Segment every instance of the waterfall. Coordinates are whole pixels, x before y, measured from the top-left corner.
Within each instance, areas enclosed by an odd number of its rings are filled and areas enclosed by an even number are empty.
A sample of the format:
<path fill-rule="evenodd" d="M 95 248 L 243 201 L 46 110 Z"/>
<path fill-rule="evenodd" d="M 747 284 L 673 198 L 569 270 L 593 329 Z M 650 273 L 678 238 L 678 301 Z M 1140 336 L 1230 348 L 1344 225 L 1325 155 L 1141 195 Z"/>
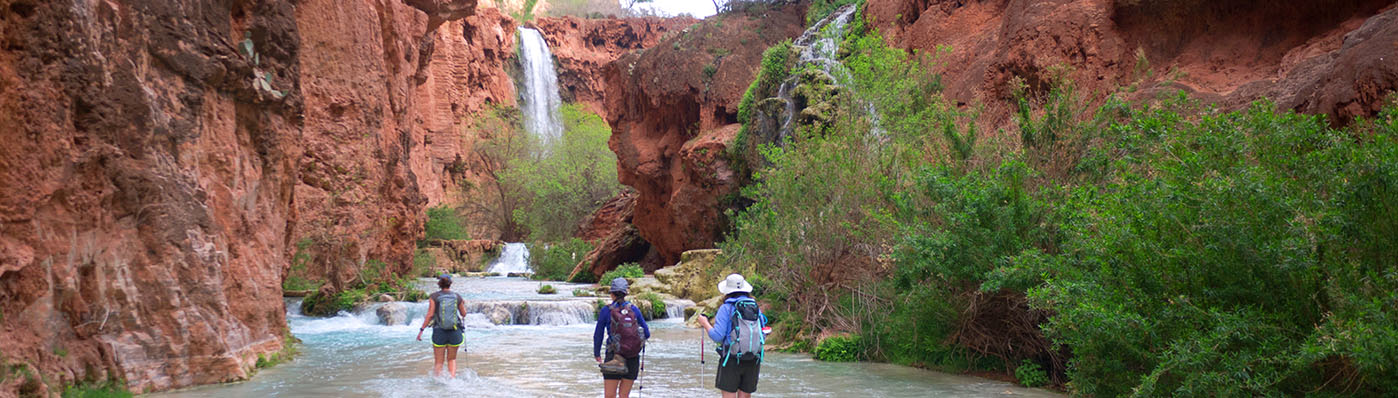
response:
<path fill-rule="evenodd" d="M 554 300 L 552 301 L 467 301 L 465 306 L 468 313 L 477 318 L 476 313 L 495 325 L 542 325 L 559 326 L 595 322 L 596 301 L 578 300 Z"/>
<path fill-rule="evenodd" d="M 527 246 L 523 243 L 507 243 L 504 247 L 500 256 L 490 264 L 486 271 L 503 275 L 511 273 L 525 273 L 530 272 L 529 265 L 529 252 Z"/>
<path fill-rule="evenodd" d="M 517 30 L 520 40 L 520 62 L 523 73 L 522 108 L 526 130 L 545 144 L 560 138 L 563 132 L 563 125 L 560 114 L 561 100 L 552 56 L 547 44 L 538 30 L 519 26 Z"/>
<path fill-rule="evenodd" d="M 801 49 L 796 66 L 797 70 L 812 65 L 829 77 L 833 84 L 850 88 L 853 78 L 849 71 L 836 57 L 846 28 L 857 10 L 856 5 L 846 5 L 836 10 L 828 16 L 809 28 L 792 43 L 794 47 Z M 792 97 L 796 88 L 800 83 L 800 73 L 787 77 L 779 88 L 778 97 L 786 102 L 778 138 L 778 142 L 790 135 L 795 126 L 793 122 L 797 111 L 795 102 Z M 880 131 L 878 125 L 878 115 L 872 104 L 865 102 L 863 107 L 873 120 L 875 132 Z"/>

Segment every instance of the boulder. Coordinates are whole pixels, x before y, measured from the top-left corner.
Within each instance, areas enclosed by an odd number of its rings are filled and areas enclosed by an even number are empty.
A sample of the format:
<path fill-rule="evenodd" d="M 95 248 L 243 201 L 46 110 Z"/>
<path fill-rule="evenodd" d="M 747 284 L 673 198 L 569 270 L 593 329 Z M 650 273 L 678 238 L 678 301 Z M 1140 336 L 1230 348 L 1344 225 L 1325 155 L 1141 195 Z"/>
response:
<path fill-rule="evenodd" d="M 495 325 L 510 325 L 514 323 L 513 314 L 507 309 L 500 306 L 496 306 L 485 313 L 486 317 Z"/>
<path fill-rule="evenodd" d="M 407 325 L 407 307 L 398 302 L 388 302 L 377 308 L 376 313 L 381 324 L 389 326 L 398 325 Z"/>
<path fill-rule="evenodd" d="M 376 299 L 376 301 L 386 303 L 395 301 L 394 297 L 388 294 L 380 294 Z"/>
<path fill-rule="evenodd" d="M 666 288 L 666 292 L 677 297 L 697 301 L 705 299 L 716 293 L 716 287 L 721 278 L 728 274 L 722 270 L 718 270 L 717 260 L 722 251 L 717 249 L 689 250 L 681 254 L 679 264 L 656 271 L 654 275 L 657 281 Z"/>

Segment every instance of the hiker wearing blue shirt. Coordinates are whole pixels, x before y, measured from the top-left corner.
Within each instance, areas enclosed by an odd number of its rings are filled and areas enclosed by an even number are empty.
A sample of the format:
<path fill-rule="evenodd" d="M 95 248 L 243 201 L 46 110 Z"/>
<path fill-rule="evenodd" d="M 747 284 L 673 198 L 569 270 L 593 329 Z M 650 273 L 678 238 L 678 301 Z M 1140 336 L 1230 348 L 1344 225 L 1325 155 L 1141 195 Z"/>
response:
<path fill-rule="evenodd" d="M 604 394 L 606 398 L 628 398 L 632 387 L 639 376 L 641 365 L 641 353 L 644 348 L 645 340 L 650 337 L 650 331 L 639 309 L 625 299 L 629 289 L 625 278 L 616 278 L 611 282 L 610 291 L 613 302 L 600 309 L 593 337 L 593 349 L 594 357 L 602 371 L 604 382 Z M 607 350 L 605 360 L 601 353 L 604 331 L 606 331 Z"/>
<path fill-rule="evenodd" d="M 769 330 L 766 326 L 767 321 L 751 294 L 752 286 L 740 274 L 731 274 L 717 286 L 720 292 L 725 295 L 724 303 L 717 309 L 712 326 L 707 318 L 701 314 L 697 319 L 700 325 L 707 331 L 708 337 L 717 343 L 720 356 L 715 385 L 722 391 L 723 398 L 748 398 L 756 391 L 765 340 L 765 333 Z"/>

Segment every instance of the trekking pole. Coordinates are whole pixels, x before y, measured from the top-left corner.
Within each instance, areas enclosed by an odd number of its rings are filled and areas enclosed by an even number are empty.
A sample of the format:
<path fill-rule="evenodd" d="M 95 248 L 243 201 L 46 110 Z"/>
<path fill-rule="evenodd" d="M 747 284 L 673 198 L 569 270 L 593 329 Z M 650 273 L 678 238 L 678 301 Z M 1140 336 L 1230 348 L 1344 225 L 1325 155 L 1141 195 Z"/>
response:
<path fill-rule="evenodd" d="M 642 382 L 645 368 L 645 354 L 646 350 L 644 346 L 643 346 L 641 354 L 640 369 L 637 382 L 638 386 L 638 391 L 637 398 L 640 398 L 644 388 L 644 386 Z"/>

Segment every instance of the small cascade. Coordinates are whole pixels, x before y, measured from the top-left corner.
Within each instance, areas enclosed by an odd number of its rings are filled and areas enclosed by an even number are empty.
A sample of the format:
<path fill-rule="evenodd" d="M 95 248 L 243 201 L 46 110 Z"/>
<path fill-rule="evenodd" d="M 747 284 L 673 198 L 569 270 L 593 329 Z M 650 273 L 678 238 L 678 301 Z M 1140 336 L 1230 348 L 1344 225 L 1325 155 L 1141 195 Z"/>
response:
<path fill-rule="evenodd" d="M 562 104 L 553 57 L 546 42 L 540 32 L 532 28 L 520 27 L 516 29 L 520 39 L 520 63 L 523 74 L 522 107 L 526 130 L 545 144 L 561 138 L 563 132 L 563 125 L 560 114 Z"/>
<path fill-rule="evenodd" d="M 467 313 L 473 315 L 480 314 L 493 325 L 539 325 L 560 326 L 595 322 L 596 302 L 580 300 L 556 301 L 467 301 L 466 306 Z"/>
<path fill-rule="evenodd" d="M 693 301 L 680 299 L 678 300 L 666 300 L 664 301 L 666 308 L 666 319 L 676 319 L 685 320 L 685 309 L 696 306 Z"/>
<path fill-rule="evenodd" d="M 493 261 L 487 269 L 487 272 L 498 273 L 501 275 L 507 275 L 511 273 L 526 273 L 530 272 L 529 265 L 529 251 L 527 247 L 524 243 L 507 243 L 504 247 L 499 258 Z"/>
<path fill-rule="evenodd" d="M 849 87 L 853 80 L 851 73 L 837 58 L 841 40 L 848 24 L 857 10 L 857 5 L 846 5 L 836 10 L 830 15 L 809 28 L 793 42 L 793 46 L 801 49 L 795 69 L 803 69 L 812 65 L 835 85 Z M 801 72 L 789 76 L 779 88 L 778 97 L 786 103 L 781 121 L 778 142 L 790 136 L 795 127 L 796 103 L 793 97 L 797 88 L 801 83 Z M 878 115 L 872 104 L 865 103 L 864 106 L 874 121 L 874 128 L 878 129 Z"/>

